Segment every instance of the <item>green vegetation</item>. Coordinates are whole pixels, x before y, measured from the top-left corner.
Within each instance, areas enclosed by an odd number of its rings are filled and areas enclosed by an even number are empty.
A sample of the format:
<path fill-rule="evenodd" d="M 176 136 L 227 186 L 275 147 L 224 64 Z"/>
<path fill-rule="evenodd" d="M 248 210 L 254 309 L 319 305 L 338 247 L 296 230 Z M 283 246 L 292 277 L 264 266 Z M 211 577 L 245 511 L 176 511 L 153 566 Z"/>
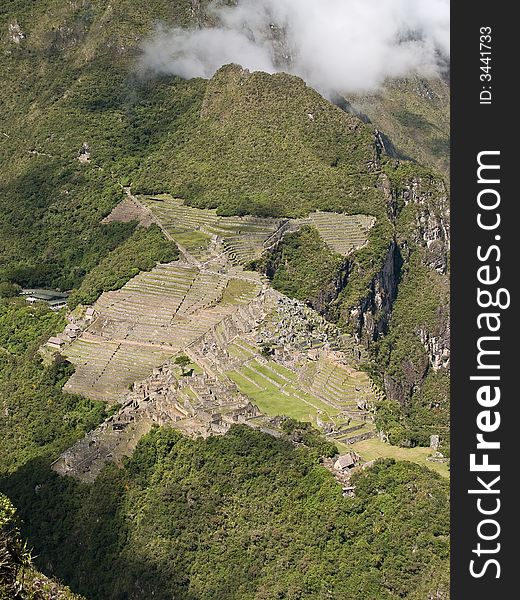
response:
<path fill-rule="evenodd" d="M 21 291 L 21 287 L 19 285 L 8 282 L 0 282 L 0 298 L 9 298 L 16 297 L 19 293 Z"/>
<path fill-rule="evenodd" d="M 81 600 L 80 596 L 72 594 L 69 589 L 53 581 L 34 570 L 31 554 L 20 535 L 15 509 L 7 497 L 0 493 L 0 600 L 47 600 L 51 598 L 55 600 Z"/>
<path fill-rule="evenodd" d="M 394 390 L 394 400 L 385 402 L 378 407 L 376 423 L 388 436 L 391 443 L 408 446 L 428 446 L 431 434 L 441 435 L 443 453 L 449 453 L 449 375 L 445 370 L 435 371 L 431 370 L 427 353 L 418 333 L 422 329 L 440 337 L 448 337 L 445 323 L 449 308 L 449 292 L 445 278 L 419 261 L 420 257 L 417 252 L 407 264 L 394 306 L 388 334 L 374 348 L 377 363 L 386 380 L 386 387 Z"/>
<path fill-rule="evenodd" d="M 51 312 L 46 306 L 27 306 L 23 300 L 0 300 L 0 400 L 3 417 L 0 421 L 0 453 L 2 457 L 1 472 L 10 472 L 34 458 L 41 456 L 54 456 L 99 423 L 105 415 L 104 404 L 63 393 L 61 388 L 72 372 L 72 366 L 58 356 L 50 365 L 44 366 L 37 352 L 38 347 L 49 335 L 64 327 L 63 316 Z"/>
<path fill-rule="evenodd" d="M 50 311 L 44 303 L 38 303 L 31 305 L 27 304 L 25 299 L 0 300 L 0 346 L 3 351 L 12 355 L 21 356 L 33 350 L 54 333 L 64 327 L 66 322 L 62 313 Z"/>
<path fill-rule="evenodd" d="M 405 598 L 447 597 L 449 537 L 448 484 L 435 473 L 408 462 L 382 461 L 354 478 L 356 498 L 344 498 L 332 475 L 320 465 L 310 432 L 286 423 L 291 434 L 307 436 L 310 448 L 235 425 L 226 436 L 190 440 L 170 429 L 156 429 L 144 438 L 122 470 L 109 466 L 91 487 L 51 473 L 36 460 L 1 484 L 18 506 L 41 564 L 53 564 L 55 574 L 92 600 L 110 600 L 125 597 L 190 600 L 305 598 L 316 600 L 332 598 L 387 600 Z M 38 495 L 34 493 L 35 484 L 40 484 Z"/>
<path fill-rule="evenodd" d="M 359 110 L 367 115 L 377 128 L 388 136 L 398 152 L 415 160 L 422 164 L 437 168 L 449 179 L 449 151 L 450 119 L 449 115 L 450 97 L 449 83 L 439 78 L 424 79 L 418 76 L 412 76 L 407 79 L 402 79 L 387 82 L 383 91 L 371 96 L 349 97 L 350 102 Z"/>
<path fill-rule="evenodd" d="M 18 574 L 22 569 L 30 564 L 30 557 L 24 545 L 14 524 L 15 509 L 5 495 L 0 494 L 0 599 L 5 600 L 20 598 Z"/>
<path fill-rule="evenodd" d="M 274 351 L 272 347 L 266 344 L 262 344 L 261 349 L 261 356 L 266 359 L 268 359 L 273 355 Z"/>
<path fill-rule="evenodd" d="M 426 460 L 432 455 L 432 449 L 423 447 L 405 448 L 383 442 L 377 437 L 347 445 L 337 442 L 338 447 L 341 452 L 348 452 L 353 450 L 359 454 L 364 461 L 372 461 L 381 458 L 386 458 L 398 461 L 409 461 L 430 469 L 438 473 L 445 478 L 449 479 L 449 468 L 447 463 Z"/>
<path fill-rule="evenodd" d="M 187 355 L 181 354 L 175 359 L 174 363 L 180 367 L 181 369 L 181 376 L 185 377 L 188 373 L 187 368 L 191 363 L 191 360 Z"/>
<path fill-rule="evenodd" d="M 74 308 L 79 304 L 91 304 L 105 291 L 115 290 L 120 288 L 133 277 L 142 271 L 149 271 L 158 263 L 164 263 L 176 260 L 179 255 L 176 245 L 166 239 L 157 225 L 152 225 L 148 228 L 139 228 L 122 244 L 114 250 L 93 269 L 87 275 L 79 288 L 69 297 L 69 307 Z"/>
<path fill-rule="evenodd" d="M 67 290 L 79 283 L 86 272 L 96 265 L 99 260 L 129 236 L 133 228 L 133 224 L 113 223 L 103 226 L 99 222 L 120 199 L 120 192 L 96 172 L 81 172 L 78 167 L 65 165 L 64 161 L 35 157 L 22 176 L 13 177 L 0 185 L 0 207 L 4 215 L 0 227 L 0 281 L 12 282 L 27 287 L 55 287 Z"/>
<path fill-rule="evenodd" d="M 240 279 L 230 279 L 224 289 L 221 300 L 220 299 L 221 304 L 234 304 L 241 296 L 251 295 L 258 288 L 251 282 Z"/>
<path fill-rule="evenodd" d="M 199 208 L 216 208 L 221 215 L 242 215 L 251 214 L 263 217 L 303 216 L 316 209 L 340 212 L 373 214 L 385 218 L 384 206 L 381 196 L 375 188 L 376 175 L 371 174 L 366 166 L 373 158 L 372 131 L 358 120 L 332 105 L 297 78 L 285 74 L 247 73 L 235 65 L 221 68 L 208 84 L 199 113 L 191 113 L 190 132 L 184 132 L 161 157 L 151 153 L 134 182 L 140 192 L 159 187 Z"/>
<path fill-rule="evenodd" d="M 145 153 L 162 147 L 175 132 L 179 118 L 190 106 L 200 87 L 198 82 L 140 80 L 132 74 L 135 55 L 136 34 L 141 35 L 150 30 L 154 20 L 162 17 L 189 20 L 190 7 L 187 1 L 172 4 L 167 0 L 155 0 L 144 7 L 126 0 L 111 8 L 99 0 L 79 5 L 47 0 L 36 5 L 13 1 L 0 9 L 0 67 L 5 83 L 0 92 L 2 152 L 0 156 L 0 209 L 4 217 L 0 225 L 0 282 L 12 282 L 27 286 L 42 286 L 70 289 L 79 285 L 86 274 L 114 249 L 130 236 L 135 227 L 133 223 L 99 223 L 122 198 L 121 183 L 135 171 Z M 17 22 L 26 36 L 21 43 L 14 43 L 8 34 L 8 25 Z M 82 164 L 76 159 L 84 142 L 90 147 L 90 162 Z"/>
<path fill-rule="evenodd" d="M 322 239 L 315 228 L 308 226 L 303 226 L 298 232 L 287 234 L 275 252 L 267 255 L 256 263 L 255 267 L 262 270 L 272 277 L 272 284 L 274 288 L 287 295 L 323 308 L 327 301 L 335 298 L 334 281 L 340 279 L 345 260 L 342 256 L 333 252 Z"/>
<path fill-rule="evenodd" d="M 321 432 L 316 429 L 309 423 L 302 423 L 293 419 L 285 418 L 281 425 L 282 431 L 286 433 L 292 442 L 298 444 L 302 444 L 308 448 L 314 450 L 318 458 L 325 457 L 331 458 L 338 454 L 338 449 L 335 443 L 325 438 Z"/>
<path fill-rule="evenodd" d="M 377 406 L 376 421 L 377 427 L 386 433 L 391 443 L 404 446 L 428 446 L 430 442 L 430 435 L 434 432 L 441 436 L 441 445 L 440 449 L 445 455 L 449 455 L 449 377 L 447 373 L 430 371 L 422 383 L 420 389 L 415 392 L 404 407 L 395 401 L 384 401 Z"/>
<path fill-rule="evenodd" d="M 276 598 L 366 598 L 382 600 L 447 597 L 448 547 L 447 482 L 420 466 L 386 459 L 355 478 L 356 497 L 348 500 L 317 458 L 333 451 L 308 425 L 286 420 L 283 426 L 295 444 L 238 426 L 221 438 L 189 440 L 168 429 L 152 431 L 121 470 L 110 465 L 90 488 L 49 471 L 50 461 L 108 415 L 103 404 L 61 391 L 73 367 L 59 357 L 45 366 L 36 351 L 40 343 L 64 326 L 63 316 L 13 298 L 21 286 L 43 286 L 73 291 L 70 304 L 93 302 L 102 291 L 118 288 L 139 271 L 177 257 L 176 249 L 155 226 L 139 230 L 134 223 L 100 223 L 122 198 L 121 184 L 145 194 L 168 192 L 199 208 L 215 208 L 220 215 L 303 216 L 317 210 L 376 217 L 367 246 L 349 255 L 348 264 L 330 250 L 310 227 L 287 237 L 280 247 L 281 260 L 271 268 L 274 286 L 323 310 L 339 291 L 335 307 L 327 316 L 350 328 L 350 310 L 372 300 L 374 283 L 395 240 L 404 260 L 390 317 L 378 341 L 369 340 L 375 375 L 397 393 L 377 410 L 378 423 L 396 444 L 427 444 L 430 432 L 445 435 L 448 417 L 448 375 L 430 370 L 418 330 L 442 334 L 443 305 L 448 299 L 445 279 L 432 269 L 417 234 L 418 207 L 403 197 L 408 185 L 421 179 L 432 213 L 440 191 L 426 169 L 402 161 L 399 167 L 374 157 L 373 129 L 323 99 L 300 80 L 284 74 L 246 73 L 236 66 L 223 67 L 210 82 L 169 77 L 150 79 L 136 75 L 137 43 L 158 18 L 181 26 L 204 22 L 206 1 L 179 0 L 62 2 L 13 0 L 0 6 L 0 67 L 4 84 L 0 90 L 0 172 L 0 412 L 1 484 L 20 509 L 30 546 L 34 544 L 40 567 L 55 574 L 91 599 L 149 598 L 270 600 Z M 297 391 L 288 373 L 258 364 L 232 374 L 240 388 L 271 414 L 284 414 L 303 421 L 336 417 L 318 398 Z M 421 110 L 405 88 L 388 94 L 389 105 L 400 106 L 399 93 L 408 100 L 398 116 L 381 122 L 401 149 L 421 150 L 445 164 L 446 137 L 441 93 L 431 111 Z M 175 231 L 174 238 L 196 254 L 209 242 L 203 232 Z M 233 280 L 224 291 L 224 302 L 250 293 L 243 282 Z M 28 567 L 26 574 L 44 595 L 52 584 Z M 10 36 L 9 25 L 17 22 L 26 36 L 17 43 Z M 391 179 L 391 200 L 381 190 L 382 174 Z M 87 162 L 76 160 L 85 142 L 91 155 Z M 248 357 L 246 344 L 233 346 L 238 357 Z M 3 514 L 13 515 L 1 496 Z M 375 312 L 374 321 L 389 317 Z"/>
<path fill-rule="evenodd" d="M 352 307 L 364 301 L 372 292 L 372 285 L 374 280 L 378 275 L 389 253 L 395 233 L 394 227 L 387 220 L 377 221 L 370 232 L 367 246 L 358 250 L 350 257 L 351 263 L 351 268 L 348 279 L 347 284 L 341 292 L 338 303 L 339 307 L 337 318 L 348 323 L 348 319 L 340 314 L 345 313 Z"/>

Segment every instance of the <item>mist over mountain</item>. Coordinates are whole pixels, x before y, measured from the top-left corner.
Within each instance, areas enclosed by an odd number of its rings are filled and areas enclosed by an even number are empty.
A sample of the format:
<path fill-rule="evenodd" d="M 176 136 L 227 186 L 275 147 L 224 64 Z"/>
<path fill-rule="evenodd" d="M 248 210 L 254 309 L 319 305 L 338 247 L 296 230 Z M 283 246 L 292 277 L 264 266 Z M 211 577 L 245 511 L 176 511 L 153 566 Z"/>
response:
<path fill-rule="evenodd" d="M 196 29 L 158 26 L 154 34 L 146 39 L 142 46 L 141 69 L 161 74 L 175 74 L 185 78 L 201 77 L 209 78 L 224 64 L 235 62 L 248 69 L 274 72 L 282 70 L 298 75 L 326 95 L 335 92 L 348 93 L 374 91 L 388 78 L 403 77 L 413 73 L 429 76 L 439 73 L 449 56 L 449 0 L 392 0 L 325 0 L 319 3 L 308 0 L 240 0 L 231 6 L 213 2 L 208 11 L 214 24 Z"/>

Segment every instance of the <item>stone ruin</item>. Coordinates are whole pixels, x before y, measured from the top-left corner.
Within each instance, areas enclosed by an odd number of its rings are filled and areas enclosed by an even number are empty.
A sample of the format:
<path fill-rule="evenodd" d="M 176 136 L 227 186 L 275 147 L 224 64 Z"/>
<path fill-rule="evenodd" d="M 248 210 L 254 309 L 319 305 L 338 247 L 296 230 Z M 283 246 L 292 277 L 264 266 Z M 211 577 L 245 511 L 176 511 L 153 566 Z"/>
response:
<path fill-rule="evenodd" d="M 269 346 L 279 353 L 286 350 L 290 352 L 315 348 L 326 348 L 332 350 L 336 350 L 348 355 L 349 359 L 357 361 L 361 358 L 361 354 L 353 352 L 354 343 L 351 337 L 341 333 L 337 326 L 327 320 L 303 302 L 278 294 L 276 306 L 270 315 L 260 324 L 254 339 L 255 343 L 261 346 Z"/>
<path fill-rule="evenodd" d="M 77 158 L 79 162 L 84 163 L 88 163 L 90 160 L 91 155 L 90 148 L 89 144 L 86 142 L 84 142 L 78 153 L 78 154 Z"/>
<path fill-rule="evenodd" d="M 350 423 L 351 411 L 357 421 L 370 419 L 365 392 L 342 388 L 342 377 L 349 377 L 347 370 L 361 358 L 361 352 L 353 340 L 302 302 L 291 299 L 270 288 L 267 281 L 256 275 L 246 273 L 232 262 L 227 253 L 221 252 L 203 265 L 186 252 L 189 262 L 163 265 L 130 281 L 119 291 L 105 294 L 79 319 L 71 319 L 64 334 L 76 349 L 72 359 L 78 369 L 69 382 L 85 386 L 71 391 L 120 403 L 120 407 L 97 428 L 64 452 L 51 466 L 56 472 L 90 482 L 94 480 L 107 462 L 121 463 L 124 457 L 132 454 L 140 438 L 154 426 L 171 426 L 190 436 L 224 435 L 232 425 L 241 423 L 276 436 L 280 435 L 276 419 L 262 414 L 256 405 L 226 375 L 253 360 L 268 367 L 262 348 L 273 354 L 270 359 L 297 374 L 293 384 L 300 391 L 321 399 L 329 406 L 340 410 L 346 421 L 335 428 L 318 416 L 316 421 L 328 435 L 367 436 L 365 424 Z M 254 282 L 254 293 L 229 305 L 219 303 L 225 283 L 236 278 Z M 196 373 L 184 374 L 171 357 L 184 352 L 195 366 Z M 244 357 L 230 351 L 231 345 L 246 343 Z M 84 162 L 89 161 L 90 149 L 85 143 L 78 158 Z M 122 377 L 137 379 L 129 393 Z M 153 366 L 143 359 L 148 357 L 158 361 Z M 288 394 L 282 382 L 279 393 Z M 163 360 L 163 353 L 172 350 Z M 152 342 L 160 344 L 156 350 Z"/>
<path fill-rule="evenodd" d="M 246 424 L 258 428 L 269 423 L 262 421 L 259 409 L 237 390 L 232 382 L 223 382 L 204 374 L 178 377 L 176 365 L 170 363 L 156 369 L 150 377 L 136 384 L 127 396 L 118 412 L 108 418 L 96 429 L 90 432 L 61 455 L 52 465 L 53 470 L 62 475 L 69 475 L 86 482 L 93 481 L 107 462 L 121 463 L 123 457 L 131 455 L 141 437 L 150 431 L 154 425 L 174 427 L 189 435 L 200 435 L 204 437 L 214 434 L 225 434 L 233 424 Z"/>
<path fill-rule="evenodd" d="M 26 36 L 17 20 L 15 20 L 9 24 L 8 28 L 9 32 L 9 36 L 12 42 L 16 44 L 21 44 L 19 43 L 26 39 Z"/>

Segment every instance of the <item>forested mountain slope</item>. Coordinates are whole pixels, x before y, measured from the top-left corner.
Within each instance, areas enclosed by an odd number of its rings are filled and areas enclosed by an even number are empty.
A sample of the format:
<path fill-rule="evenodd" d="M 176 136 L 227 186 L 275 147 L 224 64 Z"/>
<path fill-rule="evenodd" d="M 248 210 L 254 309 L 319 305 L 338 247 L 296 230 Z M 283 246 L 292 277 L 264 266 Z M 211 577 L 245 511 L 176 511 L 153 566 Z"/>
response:
<path fill-rule="evenodd" d="M 11 4 L 4 10 L 2 68 L 8 79 L 2 89 L 2 202 L 4 211 L 0 277 L 22 285 L 49 285 L 67 289 L 76 286 L 100 260 L 132 234 L 133 223 L 99 223 L 121 198 L 120 183 L 133 182 L 137 191 L 173 192 L 195 206 L 217 206 L 221 213 L 297 216 L 314 209 L 371 214 L 377 218 L 368 247 L 357 252 L 342 269 L 350 274 L 327 298 L 339 297 L 328 313 L 365 341 L 374 351 L 376 370 L 391 401 L 395 401 L 393 425 L 385 418 L 383 428 L 393 431 L 392 441 L 424 444 L 433 432 L 447 438 L 445 367 L 448 359 L 447 309 L 445 291 L 448 262 L 449 220 L 446 191 L 440 176 L 424 168 L 385 158 L 371 126 L 331 105 L 296 78 L 283 75 L 248 74 L 235 67 L 222 69 L 211 81 L 138 77 L 135 63 L 138 41 L 158 17 L 182 25 L 202 15 L 200 4 L 157 2 L 146 8 L 131 3 L 108 7 L 101 3 L 40 3 L 31 6 Z M 399 329 L 400 349 L 380 341 L 387 331 Z M 420 393 L 425 377 L 439 398 L 433 404 Z M 406 298 L 401 295 L 404 311 L 392 310 L 402 280 Z M 85 143 L 89 151 L 88 163 L 77 160 Z M 413 306 L 415 315 L 398 316 Z M 330 273 L 329 282 L 338 282 L 338 273 Z M 424 413 L 433 407 L 434 421 Z"/>
<path fill-rule="evenodd" d="M 121 470 L 111 466 L 90 486 L 49 474 L 39 460 L 29 464 L 12 477 L 5 489 L 19 506 L 33 541 L 55 574 L 92 600 L 128 598 L 244 599 L 305 598 L 368 598 L 387 600 L 403 597 L 425 600 L 429 593 L 447 597 L 446 563 L 448 548 L 447 483 L 435 474 L 410 463 L 382 462 L 356 477 L 356 499 L 343 498 L 331 474 L 318 464 L 314 448 L 294 445 L 239 425 L 225 436 L 191 440 L 169 429 L 156 430 L 143 439 L 131 460 Z"/>
<path fill-rule="evenodd" d="M 385 136 L 394 148 L 389 149 L 422 164 L 434 166 L 442 172 L 449 180 L 450 130 L 450 91 L 448 73 L 443 77 L 427 79 L 415 75 L 407 79 L 391 80 L 386 83 L 382 90 L 370 95 L 349 95 L 348 100 L 354 110 L 367 117 Z"/>
<path fill-rule="evenodd" d="M 121 470 L 109 465 L 91 487 L 51 473 L 49 465 L 66 448 L 111 414 L 105 403 L 65 393 L 62 388 L 74 369 L 64 360 L 42 362 L 37 347 L 64 327 L 65 317 L 15 297 L 19 288 L 40 286 L 72 291 L 71 305 L 93 302 L 104 291 L 119 288 L 139 272 L 180 257 L 177 247 L 158 226 L 105 218 L 124 198 L 127 185 L 134 193 L 169 194 L 193 208 L 216 209 L 216 214 L 300 219 L 318 211 L 374 218 L 366 245 L 341 255 L 310 225 L 289 231 L 247 266 L 265 274 L 275 289 L 307 303 L 366 348 L 366 368 L 387 397 L 375 407 L 377 427 L 392 444 L 429 446 L 431 435 L 441 435 L 441 451 L 448 453 L 449 297 L 449 210 L 444 171 L 445 97 L 439 91 L 437 108 L 416 108 L 433 127 L 416 124 L 414 83 L 390 84 L 382 99 L 348 99 L 374 121 L 369 123 L 333 104 L 294 75 L 250 73 L 237 65 L 225 65 L 209 80 L 144 75 L 138 68 L 140 42 L 159 21 L 184 27 L 211 22 L 204 1 L 13 0 L 0 6 L 0 211 L 0 333 L 1 489 L 9 495 L 24 521 L 23 534 L 35 548 L 38 566 L 89 599 L 194 598 L 447 598 L 448 508 L 446 483 L 427 469 L 408 463 L 380 462 L 356 476 L 356 498 L 344 498 L 332 476 L 321 466 L 318 449 L 237 426 L 223 437 L 193 440 L 166 429 L 152 430 Z M 376 126 L 404 153 L 418 163 L 387 154 Z M 402 114 L 386 108 L 401 98 L 406 102 Z"/>

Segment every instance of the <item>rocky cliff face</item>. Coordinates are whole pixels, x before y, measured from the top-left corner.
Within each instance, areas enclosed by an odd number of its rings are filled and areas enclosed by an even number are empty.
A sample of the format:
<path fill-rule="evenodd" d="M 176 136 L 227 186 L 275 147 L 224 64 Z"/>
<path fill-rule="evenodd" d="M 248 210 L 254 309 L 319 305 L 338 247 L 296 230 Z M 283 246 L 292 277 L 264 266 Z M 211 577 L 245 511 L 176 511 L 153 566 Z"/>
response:
<path fill-rule="evenodd" d="M 421 392 L 422 386 L 429 372 L 447 373 L 450 365 L 450 320 L 448 282 L 450 236 L 448 193 L 442 180 L 420 169 L 414 174 L 402 173 L 403 168 L 397 161 L 388 172 L 381 175 L 380 188 L 386 197 L 388 213 L 394 228 L 394 235 L 384 260 L 368 286 L 368 293 L 347 310 L 346 318 L 355 335 L 366 347 L 375 351 L 376 365 L 380 372 L 387 397 L 408 411 L 415 395 Z"/>
<path fill-rule="evenodd" d="M 427 181 L 420 178 L 412 178 L 403 188 L 401 193 L 403 202 L 405 207 L 411 205 L 415 207 L 415 219 L 412 237 L 413 241 L 425 249 L 424 263 L 444 275 L 448 269 L 448 264 L 450 243 L 449 202 L 446 187 L 442 180 L 432 178 Z"/>
<path fill-rule="evenodd" d="M 414 360 L 413 358 L 405 357 L 401 364 L 401 374 L 397 377 L 385 371 L 383 376 L 384 388 L 387 398 L 398 403 L 401 408 L 407 411 L 410 409 L 410 403 L 414 393 L 418 392 L 428 373 L 428 360 L 425 355 L 419 355 L 418 360 Z"/>
<path fill-rule="evenodd" d="M 413 178 L 403 187 L 402 194 L 404 206 L 413 209 L 414 217 L 410 237 L 424 265 L 440 275 L 437 279 L 440 286 L 447 288 L 449 284 L 448 276 L 449 266 L 450 238 L 450 210 L 447 190 L 442 180 L 432 178 L 427 180 L 420 178 Z M 442 304 L 442 294 L 438 297 L 441 302 L 437 307 L 435 315 L 430 324 L 423 324 L 416 329 L 416 333 L 419 337 L 428 355 L 430 367 L 436 370 L 449 368 L 450 352 L 450 312 L 447 294 Z"/>
<path fill-rule="evenodd" d="M 450 331 L 449 312 L 448 307 L 439 307 L 437 326 L 432 331 L 425 327 L 419 328 L 418 334 L 427 353 L 431 368 L 436 371 L 440 369 L 449 369 L 450 365 Z"/>
<path fill-rule="evenodd" d="M 392 240 L 381 268 L 371 282 L 369 292 L 358 304 L 349 309 L 348 321 L 357 339 L 369 347 L 372 342 L 377 340 L 386 332 L 392 309 L 393 303 L 396 297 L 402 264 L 402 259 L 399 247 L 395 240 Z"/>

